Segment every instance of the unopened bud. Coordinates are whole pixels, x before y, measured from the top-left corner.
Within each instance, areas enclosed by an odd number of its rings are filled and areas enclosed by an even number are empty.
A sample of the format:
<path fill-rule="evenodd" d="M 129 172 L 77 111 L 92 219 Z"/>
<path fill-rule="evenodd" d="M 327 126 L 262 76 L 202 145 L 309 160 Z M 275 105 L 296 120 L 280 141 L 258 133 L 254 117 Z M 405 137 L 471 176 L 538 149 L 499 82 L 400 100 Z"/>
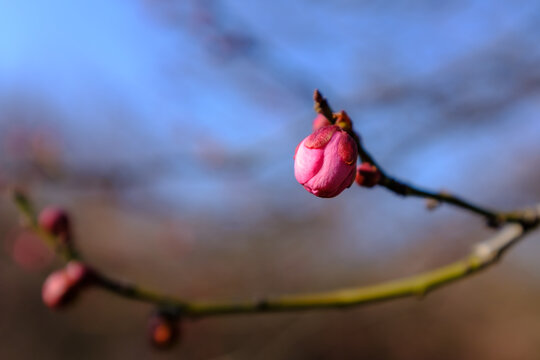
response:
<path fill-rule="evenodd" d="M 45 230 L 55 236 L 59 238 L 63 241 L 68 241 L 71 235 L 70 221 L 68 216 L 66 212 L 62 209 L 55 207 L 48 207 L 40 212 L 38 221 L 40 226 Z"/>
<path fill-rule="evenodd" d="M 67 300 L 70 296 L 72 292 L 69 278 L 67 274 L 63 268 L 54 272 L 49 275 L 45 281 L 42 288 L 42 299 L 45 304 L 46 305 L 51 308 L 58 308 L 66 304 Z"/>
<path fill-rule="evenodd" d="M 55 309 L 59 308 L 70 303 L 83 285 L 88 283 L 91 271 L 85 265 L 78 261 L 70 261 L 65 268 L 55 271 L 48 276 L 42 287 L 42 301 L 49 307 Z"/>
<path fill-rule="evenodd" d="M 358 154 L 356 141 L 347 133 L 338 126 L 332 125 L 330 126 L 325 126 L 314 132 L 303 140 L 297 148 L 295 156 L 294 170 L 296 179 L 309 192 L 319 197 L 328 198 L 337 196 L 345 189 L 351 186 L 354 181 L 356 170 L 356 162 Z"/>
<path fill-rule="evenodd" d="M 365 162 L 360 165 L 358 165 L 357 170 L 356 177 L 355 181 L 356 181 L 358 185 L 365 187 L 372 187 L 378 184 L 381 179 L 381 174 L 377 167 L 367 162 Z"/>
<path fill-rule="evenodd" d="M 151 344 L 158 348 L 167 348 L 174 344 L 177 340 L 179 336 L 178 321 L 177 317 L 168 314 L 162 313 L 156 313 L 151 316 L 149 320 L 148 326 L 149 332 L 149 337 Z"/>

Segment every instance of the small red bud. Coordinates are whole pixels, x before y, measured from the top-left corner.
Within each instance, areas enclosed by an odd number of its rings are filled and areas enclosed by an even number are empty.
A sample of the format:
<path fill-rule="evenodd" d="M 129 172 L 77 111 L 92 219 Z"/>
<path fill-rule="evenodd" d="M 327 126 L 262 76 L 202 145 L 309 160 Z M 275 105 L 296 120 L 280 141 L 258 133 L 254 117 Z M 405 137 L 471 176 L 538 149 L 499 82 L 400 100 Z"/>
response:
<path fill-rule="evenodd" d="M 68 241 L 69 239 L 71 230 L 69 217 L 65 211 L 59 208 L 55 207 L 48 207 L 40 212 L 38 221 L 40 226 L 45 230 L 53 235 L 58 237 L 62 239 L 62 241 Z"/>
<path fill-rule="evenodd" d="M 355 181 L 356 181 L 358 185 L 365 187 L 372 187 L 378 184 L 381 178 L 381 174 L 379 170 L 372 164 L 365 162 L 357 166 L 357 172 Z"/>
<path fill-rule="evenodd" d="M 48 276 L 43 285 L 42 290 L 42 301 L 49 307 L 55 309 L 60 308 L 71 302 L 84 283 L 88 283 L 89 275 L 91 273 L 87 266 L 78 261 L 73 260 L 68 263 L 65 268 L 55 271 Z"/>
<path fill-rule="evenodd" d="M 55 309 L 60 307 L 65 304 L 70 296 L 71 292 L 71 287 L 69 278 L 67 274 L 63 268 L 54 272 L 49 275 L 45 281 L 42 288 L 42 299 L 45 304 L 49 307 Z"/>
<path fill-rule="evenodd" d="M 149 332 L 149 338 L 152 345 L 158 348 L 164 349 L 169 347 L 173 345 L 177 340 L 179 336 L 178 321 L 176 317 L 169 315 L 161 313 L 156 313 L 151 316 L 149 320 L 148 326 Z"/>

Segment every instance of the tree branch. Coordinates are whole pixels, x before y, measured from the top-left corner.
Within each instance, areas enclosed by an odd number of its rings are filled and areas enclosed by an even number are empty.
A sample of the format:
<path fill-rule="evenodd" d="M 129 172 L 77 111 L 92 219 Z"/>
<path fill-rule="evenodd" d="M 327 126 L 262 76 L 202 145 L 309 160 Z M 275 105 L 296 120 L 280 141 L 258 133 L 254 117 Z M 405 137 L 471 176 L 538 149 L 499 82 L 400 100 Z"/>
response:
<path fill-rule="evenodd" d="M 378 184 L 401 196 L 411 196 L 435 200 L 442 203 L 447 203 L 477 214 L 483 216 L 487 221 L 488 226 L 495 228 L 507 222 L 514 222 L 519 223 L 526 227 L 534 225 L 537 220 L 520 211 L 512 212 L 498 212 L 474 204 L 469 201 L 451 194 L 445 191 L 438 192 L 424 189 L 407 183 L 388 174 L 376 161 L 367 150 L 357 132 L 352 129 L 349 133 L 353 137 L 357 144 L 359 157 L 362 162 L 366 162 L 376 166 L 382 176 Z M 324 115 L 334 124 L 336 118 L 332 115 L 333 111 L 326 99 L 319 90 L 315 90 L 314 95 L 315 108 L 316 112 Z"/>
<path fill-rule="evenodd" d="M 416 275 L 375 285 L 309 294 L 290 295 L 254 301 L 236 302 L 193 302 L 164 295 L 130 284 L 111 279 L 91 267 L 95 276 L 95 284 L 103 289 L 124 297 L 174 309 L 180 316 L 197 318 L 229 314 L 277 312 L 318 309 L 323 308 L 342 308 L 412 296 L 423 296 L 430 291 L 471 275 L 496 263 L 499 258 L 514 244 L 525 235 L 537 228 L 540 222 L 540 205 L 533 209 L 519 211 L 527 221 L 528 225 L 524 226 L 521 222 L 508 223 L 490 238 L 477 244 L 469 254 L 460 260 L 445 266 Z M 28 198 L 20 192 L 15 192 L 13 198 L 29 227 L 55 249 L 59 251 L 57 240 L 39 227 L 33 208 Z M 84 261 L 74 251 L 60 251 L 65 260 L 77 259 Z"/>

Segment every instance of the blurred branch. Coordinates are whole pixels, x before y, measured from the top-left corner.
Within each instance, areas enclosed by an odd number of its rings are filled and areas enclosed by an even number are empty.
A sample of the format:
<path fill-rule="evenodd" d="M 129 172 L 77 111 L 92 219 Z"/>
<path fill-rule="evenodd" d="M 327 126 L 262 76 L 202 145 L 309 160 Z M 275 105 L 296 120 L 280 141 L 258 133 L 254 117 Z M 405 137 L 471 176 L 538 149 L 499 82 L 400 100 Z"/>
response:
<path fill-rule="evenodd" d="M 92 268 L 97 286 L 121 296 L 173 309 L 180 315 L 187 317 L 203 317 L 227 314 L 255 313 L 347 307 L 411 296 L 423 296 L 429 291 L 471 275 L 493 264 L 514 244 L 526 234 L 537 228 L 540 222 L 540 204 L 537 208 L 520 211 L 528 219 L 528 227 L 520 222 L 506 224 L 492 237 L 476 245 L 471 253 L 460 260 L 443 267 L 402 279 L 370 286 L 346 289 L 310 294 L 301 294 L 244 302 L 192 302 L 167 296 L 130 284 L 114 280 Z M 31 202 L 23 193 L 15 191 L 13 199 L 28 225 L 53 248 L 58 251 L 57 242 L 39 226 Z M 74 251 L 62 251 L 65 260 L 77 259 L 83 261 Z"/>

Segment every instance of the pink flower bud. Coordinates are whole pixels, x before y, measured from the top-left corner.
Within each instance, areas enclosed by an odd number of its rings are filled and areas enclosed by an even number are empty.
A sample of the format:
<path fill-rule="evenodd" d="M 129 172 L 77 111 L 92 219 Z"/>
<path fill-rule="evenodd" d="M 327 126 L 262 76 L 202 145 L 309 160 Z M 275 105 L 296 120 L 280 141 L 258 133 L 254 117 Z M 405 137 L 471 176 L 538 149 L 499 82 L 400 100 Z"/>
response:
<path fill-rule="evenodd" d="M 67 241 L 70 235 L 70 221 L 68 216 L 66 212 L 60 208 L 54 207 L 48 207 L 40 212 L 38 221 L 40 226 L 45 230 L 57 237 L 61 237 L 63 241 Z"/>
<path fill-rule="evenodd" d="M 78 261 L 70 261 L 65 268 L 56 271 L 50 274 L 45 281 L 42 288 L 42 300 L 49 308 L 58 308 L 69 303 L 84 283 L 89 279 L 90 271 L 87 266 Z"/>
<path fill-rule="evenodd" d="M 173 317 L 164 314 L 156 313 L 150 317 L 148 325 L 149 337 L 151 344 L 158 348 L 165 348 L 169 347 L 176 342 L 179 336 L 179 329 L 177 324 L 178 320 Z"/>
<path fill-rule="evenodd" d="M 336 125 L 322 127 L 303 140 L 298 146 L 295 155 L 295 176 L 297 181 L 304 186 L 306 190 L 319 197 L 327 198 L 334 197 L 341 193 L 344 189 L 351 186 L 355 178 L 356 170 L 356 160 L 358 155 L 356 142 L 348 133 L 342 130 Z"/>
<path fill-rule="evenodd" d="M 319 113 L 313 121 L 313 126 L 312 124 L 313 131 L 315 131 L 325 126 L 333 125 L 332 124 L 324 115 L 320 114 Z"/>
<path fill-rule="evenodd" d="M 379 170 L 373 165 L 367 162 L 365 162 L 358 166 L 357 170 L 356 179 L 357 184 L 364 187 L 372 187 L 378 184 L 381 178 L 381 174 Z"/>
<path fill-rule="evenodd" d="M 65 270 L 61 269 L 54 272 L 49 275 L 45 281 L 42 288 L 42 299 L 45 304 L 46 305 L 51 308 L 58 308 L 66 303 L 66 301 L 69 297 L 72 288 L 70 279 Z"/>

